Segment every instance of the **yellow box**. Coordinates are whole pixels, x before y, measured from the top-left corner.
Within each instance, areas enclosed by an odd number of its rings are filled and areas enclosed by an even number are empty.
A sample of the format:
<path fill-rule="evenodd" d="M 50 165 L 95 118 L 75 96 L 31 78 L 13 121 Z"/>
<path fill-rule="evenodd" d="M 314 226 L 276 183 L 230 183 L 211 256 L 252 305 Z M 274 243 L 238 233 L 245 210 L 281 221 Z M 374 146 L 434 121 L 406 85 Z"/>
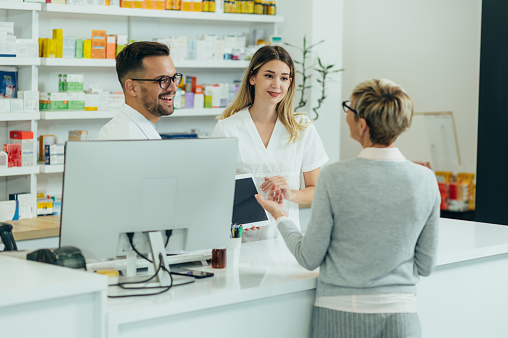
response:
<path fill-rule="evenodd" d="M 39 56 L 40 58 L 44 57 L 44 40 L 48 40 L 45 38 L 39 38 Z"/>
<path fill-rule="evenodd" d="M 56 42 L 56 58 L 62 58 L 63 56 L 63 40 L 55 40 Z"/>
<path fill-rule="evenodd" d="M 192 11 L 198 12 L 202 12 L 202 1 L 193 1 L 192 4 Z"/>
<path fill-rule="evenodd" d="M 57 49 L 57 40 L 53 39 L 48 39 L 47 53 L 46 57 L 49 58 L 54 58 L 56 57 Z"/>
<path fill-rule="evenodd" d="M 63 29 L 53 29 L 53 33 L 52 38 L 58 40 L 63 40 Z"/>
<path fill-rule="evenodd" d="M 83 49 L 83 57 L 86 58 L 90 59 L 91 58 L 92 44 L 91 40 L 87 39 L 88 40 L 84 40 Z"/>
<path fill-rule="evenodd" d="M 192 5 L 192 1 L 190 0 L 182 0 L 182 6 L 181 10 L 184 11 L 191 11 L 193 6 Z"/>

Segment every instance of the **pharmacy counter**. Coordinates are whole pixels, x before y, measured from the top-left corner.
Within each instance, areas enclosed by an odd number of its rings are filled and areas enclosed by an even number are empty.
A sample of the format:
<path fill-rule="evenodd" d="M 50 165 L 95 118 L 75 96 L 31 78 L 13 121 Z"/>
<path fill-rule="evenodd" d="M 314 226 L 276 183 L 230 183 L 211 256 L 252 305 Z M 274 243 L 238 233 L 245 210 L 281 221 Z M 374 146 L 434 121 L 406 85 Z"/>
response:
<path fill-rule="evenodd" d="M 308 337 L 316 283 L 317 271 L 310 272 L 299 266 L 282 241 L 272 240 L 242 244 L 240 262 L 237 268 L 213 269 L 209 266 L 199 269 L 216 273 L 214 277 L 198 280 L 192 284 L 175 287 L 167 293 L 157 296 L 108 300 L 108 337 L 125 337 L 154 336 L 161 332 L 170 333 L 175 336 L 244 337 Z"/>
<path fill-rule="evenodd" d="M 106 277 L 57 266 L 0 255 L 0 337 L 53 337 L 57 338 L 80 337 L 102 337 L 104 332 L 107 285 Z"/>
<path fill-rule="evenodd" d="M 150 336 L 160 333 L 179 335 L 222 337 L 308 337 L 310 330 L 310 321 L 315 291 L 317 271 L 309 272 L 300 267 L 285 246 L 282 240 L 271 240 L 242 244 L 239 268 L 213 269 L 207 266 L 200 269 L 215 272 L 215 277 L 197 281 L 193 284 L 176 287 L 167 293 L 157 296 L 108 300 L 107 321 L 108 338 Z M 441 224 L 438 266 L 431 277 L 422 279 L 418 286 L 419 311 L 425 337 L 508 337 L 508 327 L 503 324 L 508 314 L 508 227 L 496 225 L 446 219 L 442 219 Z"/>
<path fill-rule="evenodd" d="M 309 337 L 312 310 L 315 294 L 317 271 L 308 271 L 300 267 L 281 239 L 258 242 L 242 244 L 239 266 L 223 269 L 199 268 L 216 273 L 214 277 L 175 287 L 166 293 L 154 296 L 113 299 L 105 299 L 105 277 L 59 267 L 0 256 L 0 331 L 2 336 L 42 336 L 47 333 L 55 337 L 102 337 L 103 329 L 108 338 L 171 336 L 250 337 Z M 422 278 L 418 286 L 418 303 L 424 338 L 457 337 L 466 338 L 487 337 L 491 338 L 508 337 L 508 327 L 505 323 L 508 311 L 508 227 L 448 219 L 441 219 L 438 265 L 434 273 L 428 278 Z M 107 292 L 126 292 L 111 287 Z"/>

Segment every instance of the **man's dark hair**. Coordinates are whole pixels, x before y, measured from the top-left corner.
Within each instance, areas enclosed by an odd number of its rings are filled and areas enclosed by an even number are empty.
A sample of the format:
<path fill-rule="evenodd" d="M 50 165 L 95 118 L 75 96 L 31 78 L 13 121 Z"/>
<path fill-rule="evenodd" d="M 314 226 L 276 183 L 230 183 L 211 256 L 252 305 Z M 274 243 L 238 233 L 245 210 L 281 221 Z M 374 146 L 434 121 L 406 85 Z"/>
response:
<path fill-rule="evenodd" d="M 128 45 L 116 56 L 116 69 L 119 80 L 123 89 L 125 90 L 124 86 L 125 80 L 132 76 L 132 73 L 138 73 L 144 71 L 143 62 L 143 58 L 151 56 L 170 56 L 170 51 L 168 46 L 164 44 L 156 42 L 142 41 L 144 42 L 135 42 Z"/>

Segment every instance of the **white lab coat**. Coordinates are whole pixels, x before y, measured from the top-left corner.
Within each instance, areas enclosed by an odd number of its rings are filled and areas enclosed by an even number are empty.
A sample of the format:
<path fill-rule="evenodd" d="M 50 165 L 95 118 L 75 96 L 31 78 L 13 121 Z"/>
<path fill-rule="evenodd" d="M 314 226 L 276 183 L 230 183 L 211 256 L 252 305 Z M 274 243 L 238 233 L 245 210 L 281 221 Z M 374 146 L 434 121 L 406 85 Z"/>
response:
<path fill-rule="evenodd" d="M 283 176 L 292 190 L 298 190 L 302 187 L 300 180 L 302 172 L 307 172 L 319 168 L 329 160 L 316 129 L 312 124 L 302 131 L 299 138 L 295 143 L 288 143 L 290 135 L 284 125 L 278 119 L 268 145 L 266 149 L 247 108 L 246 108 L 226 119 L 219 121 L 212 133 L 212 137 L 234 137 L 238 138 L 237 174 L 253 173 L 258 189 L 266 177 Z M 272 224 L 255 231 L 243 232 L 244 241 L 252 241 L 280 237 L 275 221 L 272 217 Z M 299 204 L 284 200 L 284 206 L 293 222 L 299 227 Z M 300 123 L 310 122 L 305 115 L 299 118 Z"/>
<path fill-rule="evenodd" d="M 161 139 L 160 134 L 155 130 L 155 125 L 134 109 L 128 105 L 124 103 L 119 114 L 117 115 L 105 125 L 101 129 L 96 139 L 99 140 L 132 140 L 155 139 Z"/>

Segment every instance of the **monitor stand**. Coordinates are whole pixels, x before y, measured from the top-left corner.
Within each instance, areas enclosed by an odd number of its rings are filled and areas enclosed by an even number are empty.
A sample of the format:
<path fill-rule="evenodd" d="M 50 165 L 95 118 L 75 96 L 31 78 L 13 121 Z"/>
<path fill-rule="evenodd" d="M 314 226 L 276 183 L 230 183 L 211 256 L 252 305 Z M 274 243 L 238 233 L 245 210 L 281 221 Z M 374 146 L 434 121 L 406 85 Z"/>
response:
<path fill-rule="evenodd" d="M 168 263 L 162 235 L 160 231 L 148 232 L 149 241 L 152 255 L 153 267 L 153 271 L 157 271 L 161 262 L 166 270 L 161 268 L 153 282 L 151 281 L 146 283 L 132 284 L 124 285 L 124 288 L 146 286 L 154 287 L 152 286 L 169 287 L 171 284 L 171 279 L 169 275 L 170 267 Z M 133 277 L 138 280 L 143 279 L 138 276 L 134 277 L 136 269 L 135 265 L 136 258 L 135 254 L 127 256 L 127 278 L 121 281 L 133 280 Z M 173 279 L 172 286 L 191 283 L 195 281 L 195 278 L 191 277 L 172 275 Z M 146 275 L 142 277 L 146 280 Z"/>

